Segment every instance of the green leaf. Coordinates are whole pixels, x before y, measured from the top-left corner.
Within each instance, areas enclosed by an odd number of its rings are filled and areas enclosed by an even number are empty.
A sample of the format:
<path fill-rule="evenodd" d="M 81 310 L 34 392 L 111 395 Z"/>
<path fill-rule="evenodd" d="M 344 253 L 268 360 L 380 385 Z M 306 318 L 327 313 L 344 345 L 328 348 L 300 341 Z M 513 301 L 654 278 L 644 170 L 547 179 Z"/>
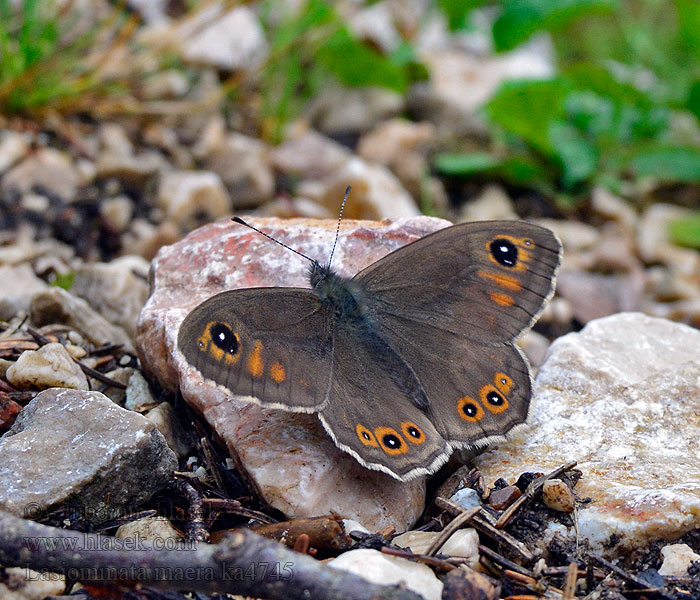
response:
<path fill-rule="evenodd" d="M 680 37 L 686 47 L 696 53 L 700 51 L 700 3 L 696 0 L 675 0 Z"/>
<path fill-rule="evenodd" d="M 560 121 L 553 121 L 549 127 L 549 135 L 552 146 L 557 154 L 562 166 L 562 182 L 565 188 L 570 189 L 576 185 L 591 178 L 595 172 L 598 161 L 597 153 L 593 145 L 583 138 L 580 131 L 570 124 Z"/>
<path fill-rule="evenodd" d="M 484 152 L 476 152 L 462 154 L 446 153 L 438 154 L 435 158 L 434 164 L 437 171 L 444 175 L 459 176 L 467 176 L 489 170 L 493 169 L 502 163 L 489 154 Z"/>
<path fill-rule="evenodd" d="M 74 282 L 75 276 L 75 272 L 70 272 L 66 273 L 57 273 L 51 285 L 61 288 L 65 290 L 69 290 L 72 286 Z"/>
<path fill-rule="evenodd" d="M 696 80 L 691 85 L 686 103 L 686 107 L 693 113 L 698 120 L 700 120 L 700 80 Z"/>
<path fill-rule="evenodd" d="M 637 153 L 630 162 L 630 166 L 639 177 L 652 177 L 659 181 L 682 182 L 700 182 L 700 151 L 696 148 L 669 147 L 667 148 L 657 148 Z"/>
<path fill-rule="evenodd" d="M 509 132 L 517 135 L 525 142 L 546 155 L 552 155 L 556 153 L 550 142 L 548 131 L 549 124 L 564 117 L 564 103 L 569 87 L 562 78 L 544 81 L 525 80 L 508 82 L 502 86 L 486 106 L 486 111 L 492 122 L 499 125 Z"/>
<path fill-rule="evenodd" d="M 455 31 L 466 28 L 468 23 L 468 16 L 470 11 L 474 9 L 487 4 L 488 0 L 438 0 L 438 6 L 446 16 L 450 30 Z"/>
<path fill-rule="evenodd" d="M 356 38 L 345 28 L 340 28 L 326 43 L 319 51 L 316 58 L 321 63 L 339 78 L 342 83 L 349 86 L 380 86 L 404 93 L 409 83 L 403 69 L 394 65 L 388 58 Z"/>
<path fill-rule="evenodd" d="M 493 36 L 496 48 L 500 50 L 510 50 L 526 40 L 534 33 L 541 30 L 553 31 L 565 26 L 572 21 L 585 15 L 593 13 L 607 13 L 617 7 L 617 2 L 613 0 L 502 0 L 501 5 L 504 10 L 493 26 Z"/>
<path fill-rule="evenodd" d="M 669 225 L 669 234 L 673 243 L 684 246 L 700 249 L 700 212 L 672 221 Z"/>

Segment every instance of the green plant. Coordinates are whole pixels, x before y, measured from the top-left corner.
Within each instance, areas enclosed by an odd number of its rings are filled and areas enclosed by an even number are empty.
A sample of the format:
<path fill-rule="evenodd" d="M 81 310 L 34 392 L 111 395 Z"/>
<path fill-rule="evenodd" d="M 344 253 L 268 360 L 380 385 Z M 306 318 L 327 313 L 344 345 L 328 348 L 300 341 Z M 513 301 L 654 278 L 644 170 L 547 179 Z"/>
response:
<path fill-rule="evenodd" d="M 440 172 L 463 176 L 486 175 L 537 189 L 555 197 L 571 200 L 594 185 L 604 185 L 621 193 L 627 182 L 649 177 L 667 183 L 700 183 L 700 152 L 698 126 L 678 128 L 677 123 L 700 118 L 700 4 L 695 0 L 677 0 L 673 3 L 650 0 L 501 0 L 500 15 L 493 24 L 494 45 L 499 49 L 511 49 L 538 31 L 549 31 L 555 45 L 559 74 L 547 81 L 515 81 L 504 84 L 483 110 L 492 132 L 491 153 L 438 155 L 435 165 Z"/>
<path fill-rule="evenodd" d="M 262 113 L 267 134 L 273 141 L 279 140 L 287 123 L 301 113 L 305 104 L 333 80 L 348 86 L 380 86 L 403 93 L 412 79 L 423 75 L 410 45 L 404 42 L 390 55 L 385 55 L 353 35 L 347 25 L 328 0 L 306 0 L 301 6 L 288 13 L 280 15 L 281 3 L 268 1 L 263 4 L 261 17 L 270 45 L 270 52 L 261 74 Z"/>

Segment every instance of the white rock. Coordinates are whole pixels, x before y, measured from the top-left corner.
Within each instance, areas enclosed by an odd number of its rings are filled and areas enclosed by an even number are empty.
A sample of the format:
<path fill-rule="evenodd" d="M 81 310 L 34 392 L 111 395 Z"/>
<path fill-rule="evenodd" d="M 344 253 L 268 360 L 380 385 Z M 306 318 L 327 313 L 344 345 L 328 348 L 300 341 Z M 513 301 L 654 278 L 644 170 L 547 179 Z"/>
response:
<path fill-rule="evenodd" d="M 325 180 L 321 188 L 299 186 L 299 193 L 307 196 L 336 213 L 340 206 L 346 187 L 351 186 L 351 199 L 346 205 L 344 215 L 348 218 L 359 218 L 375 220 L 417 216 L 420 212 L 413 198 L 408 194 L 399 181 L 386 167 L 369 163 L 357 157 L 353 157 L 344 163 L 342 167 Z"/>
<path fill-rule="evenodd" d="M 8 567 L 3 569 L 4 573 L 3 579 L 0 583 L 0 597 L 4 600 L 42 600 L 47 597 L 60 596 L 65 590 L 65 578 L 61 575 L 47 571 L 39 572 L 21 567 Z"/>
<path fill-rule="evenodd" d="M 165 545 L 165 541 L 178 541 L 182 538 L 167 518 L 160 516 L 146 517 L 132 521 L 120 526 L 115 533 L 115 537 L 123 539 L 132 539 L 152 541 L 156 541 Z"/>
<path fill-rule="evenodd" d="M 0 288 L 0 319 L 9 319 L 21 311 L 27 313 L 32 295 L 48 288 L 47 284 L 35 275 L 34 271 L 28 262 L 14 266 L 0 265 L 0 280 L 2 284 Z"/>
<path fill-rule="evenodd" d="M 500 185 L 493 184 L 485 187 L 484 189 L 475 199 L 465 203 L 460 213 L 460 221 L 507 220 L 518 219 L 518 216 L 514 209 L 511 201 L 505 191 Z"/>
<path fill-rule="evenodd" d="M 266 54 L 267 46 L 263 30 L 254 12 L 246 6 L 237 6 L 226 12 L 222 2 L 215 2 L 195 12 L 194 17 L 185 20 L 178 29 L 177 35 L 184 39 L 182 46 L 183 56 L 187 61 L 200 65 L 205 65 L 228 70 L 247 69 L 259 64 Z"/>
<path fill-rule="evenodd" d="M 159 401 L 156 400 L 151 393 L 147 382 L 143 376 L 139 371 L 135 371 L 129 379 L 127 386 L 125 403 L 124 407 L 129 410 L 140 412 L 144 412 L 158 405 Z"/>
<path fill-rule="evenodd" d="M 147 412 L 145 416 L 148 420 L 154 423 L 165 439 L 169 446 L 180 458 L 185 457 L 192 448 L 185 433 L 182 429 L 177 419 L 173 406 L 168 402 L 162 402 L 155 407 Z"/>
<path fill-rule="evenodd" d="M 347 148 L 318 132 L 309 129 L 300 132 L 292 131 L 285 141 L 271 151 L 270 155 L 272 163 L 276 169 L 285 174 L 303 178 L 318 179 L 329 175 L 341 167 L 352 154 Z"/>
<path fill-rule="evenodd" d="M 20 389 L 36 388 L 43 389 L 54 387 L 60 387 L 85 390 L 89 389 L 87 378 L 65 349 L 60 343 L 49 343 L 35 351 L 28 350 L 22 353 L 17 361 L 7 371 L 7 378 L 10 383 Z"/>
<path fill-rule="evenodd" d="M 106 223 L 116 232 L 121 233 L 125 231 L 129 224 L 133 215 L 134 205 L 132 200 L 126 196 L 116 196 L 118 197 L 109 198 L 102 200 L 99 205 L 100 216 L 105 219 Z"/>
<path fill-rule="evenodd" d="M 482 505 L 481 500 L 477 491 L 471 488 L 463 488 L 454 493 L 450 499 L 464 508 L 467 509 L 473 508 Z"/>
<path fill-rule="evenodd" d="M 478 548 L 479 540 L 477 532 L 473 529 L 469 528 L 459 530 L 452 534 L 438 550 L 438 554 L 470 559 L 468 563 L 471 567 L 477 564 L 479 556 Z M 404 548 L 409 548 L 413 553 L 420 554 L 424 554 L 433 542 L 440 534 L 436 532 L 418 531 L 408 531 L 392 539 L 392 544 Z"/>
<path fill-rule="evenodd" d="M 402 558 L 392 557 L 373 549 L 359 549 L 346 552 L 328 563 L 330 567 L 353 573 L 372 583 L 383 585 L 395 585 L 403 582 L 407 588 L 421 595 L 427 600 L 440 600 L 442 592 L 443 585 L 430 568 L 422 564 L 413 562 Z"/>
<path fill-rule="evenodd" d="M 543 501 L 547 507 L 553 510 L 570 513 L 574 511 L 575 507 L 575 497 L 570 487 L 563 481 L 559 479 L 550 479 L 545 482 L 542 489 L 542 497 Z"/>
<path fill-rule="evenodd" d="M 600 548 L 612 539 L 619 539 L 619 545 L 608 552 L 623 552 L 657 538 L 673 539 L 700 526 L 700 452 L 696 443 L 700 435 L 699 423 L 687 416 L 697 411 L 700 392 L 700 331 L 683 325 L 634 313 L 624 313 L 590 322 L 580 333 L 567 334 L 553 343 L 536 379 L 531 411 L 531 423 L 497 448 L 488 451 L 473 460 L 486 479 L 492 481 L 500 477 L 513 481 L 523 472 L 547 472 L 575 458 L 583 475 L 576 488 L 579 497 L 591 497 L 593 502 L 578 507 L 578 534 L 593 547 Z"/>
<path fill-rule="evenodd" d="M 273 196 L 275 183 L 270 161 L 269 150 L 266 144 L 259 140 L 237 133 L 233 133 L 226 136 L 217 143 L 215 139 L 206 143 L 202 142 L 202 152 L 209 150 L 203 158 L 203 164 L 205 168 L 218 174 L 231 195 L 232 202 L 236 207 L 257 206 Z"/>
<path fill-rule="evenodd" d="M 694 562 L 700 560 L 700 555 L 694 552 L 691 547 L 686 544 L 671 544 L 662 548 L 660 552 L 664 561 L 658 571 L 660 575 L 667 577 L 682 577 L 687 575 L 689 566 Z"/>
<path fill-rule="evenodd" d="M 9 130 L 3 130 L 0 134 L 0 174 L 4 172 L 24 156 L 29 151 L 29 142 L 26 135 Z"/>
<path fill-rule="evenodd" d="M 65 153 L 52 148 L 45 147 L 28 156 L 7 172 L 0 182 L 0 193 L 7 194 L 17 191 L 23 194 L 31 191 L 37 186 L 45 187 L 52 193 L 60 197 L 65 201 L 70 201 L 74 199 L 80 182 L 80 177 L 70 156 Z"/>
<path fill-rule="evenodd" d="M 76 270 L 71 292 L 87 301 L 92 308 L 110 322 L 123 328 L 130 336 L 134 335 L 139 314 L 149 295 L 149 287 L 145 277 L 148 272 L 148 263 L 141 256 L 127 255 L 114 260 L 109 263 L 90 263 L 82 265 Z"/>
<path fill-rule="evenodd" d="M 157 194 L 157 200 L 160 207 L 164 210 L 166 217 L 172 220 L 184 230 L 190 230 L 202 223 L 212 221 L 230 213 L 232 209 L 231 200 L 219 176 L 215 173 L 207 171 L 172 171 L 162 175 Z"/>

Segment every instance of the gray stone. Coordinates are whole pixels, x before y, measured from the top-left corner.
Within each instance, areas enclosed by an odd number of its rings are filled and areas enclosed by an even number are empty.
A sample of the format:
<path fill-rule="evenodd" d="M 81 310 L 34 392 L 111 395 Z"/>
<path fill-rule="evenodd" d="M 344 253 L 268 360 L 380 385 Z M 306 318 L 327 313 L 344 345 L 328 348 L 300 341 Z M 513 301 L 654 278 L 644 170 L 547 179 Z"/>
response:
<path fill-rule="evenodd" d="M 0 182 L 0 193 L 7 195 L 16 192 L 23 194 L 30 192 L 36 187 L 40 186 L 45 188 L 65 201 L 70 201 L 74 199 L 80 182 L 80 177 L 72 160 L 66 153 L 48 147 L 41 148 L 28 156 L 7 172 Z"/>
<path fill-rule="evenodd" d="M 9 130 L 0 131 L 0 174 L 5 172 L 24 156 L 29 150 L 29 141 L 26 135 Z"/>
<path fill-rule="evenodd" d="M 114 518 L 141 505 L 170 481 L 172 471 L 177 468 L 177 459 L 155 426 L 141 415 L 120 408 L 101 393 L 53 388 L 40 393 L 21 412 L 12 428 L 0 440 L 0 508 L 16 515 L 37 518 L 42 511 L 63 504 L 75 506 L 89 522 L 97 523 Z"/>

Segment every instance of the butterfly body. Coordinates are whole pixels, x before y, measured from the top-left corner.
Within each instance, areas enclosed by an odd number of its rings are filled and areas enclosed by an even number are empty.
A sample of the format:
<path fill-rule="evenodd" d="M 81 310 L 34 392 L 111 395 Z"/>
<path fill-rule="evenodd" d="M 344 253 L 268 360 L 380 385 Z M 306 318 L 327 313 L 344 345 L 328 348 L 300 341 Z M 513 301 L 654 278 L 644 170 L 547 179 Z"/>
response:
<path fill-rule="evenodd" d="M 484 222 L 458 225 L 441 230 L 394 251 L 349 279 L 314 261 L 309 272 L 310 289 L 273 287 L 233 290 L 216 295 L 195 308 L 184 320 L 178 336 L 178 349 L 202 375 L 232 393 L 275 408 L 316 413 L 336 444 L 369 468 L 381 470 L 403 480 L 435 471 L 455 448 L 480 446 L 503 435 L 527 418 L 531 388 L 529 366 L 513 341 L 533 323 L 552 291 L 562 249 L 556 237 L 544 228 L 518 222 Z"/>

